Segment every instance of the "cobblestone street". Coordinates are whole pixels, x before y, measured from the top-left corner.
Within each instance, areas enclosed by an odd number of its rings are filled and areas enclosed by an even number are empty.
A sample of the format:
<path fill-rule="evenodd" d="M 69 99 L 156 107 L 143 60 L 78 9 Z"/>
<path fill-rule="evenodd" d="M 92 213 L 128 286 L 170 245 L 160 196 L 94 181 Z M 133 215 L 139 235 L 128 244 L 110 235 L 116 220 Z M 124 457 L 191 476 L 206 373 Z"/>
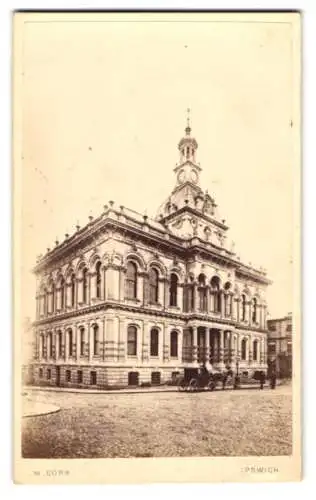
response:
<path fill-rule="evenodd" d="M 39 400 L 62 407 L 61 411 L 54 414 L 23 419 L 22 452 L 24 458 L 83 458 L 134 457 L 196 456 L 291 455 L 292 432 L 291 407 L 291 386 L 278 386 L 275 391 L 252 389 L 233 391 L 200 392 L 195 394 L 178 393 L 178 392 L 134 394 L 74 394 L 62 392 L 34 391 L 33 396 Z"/>

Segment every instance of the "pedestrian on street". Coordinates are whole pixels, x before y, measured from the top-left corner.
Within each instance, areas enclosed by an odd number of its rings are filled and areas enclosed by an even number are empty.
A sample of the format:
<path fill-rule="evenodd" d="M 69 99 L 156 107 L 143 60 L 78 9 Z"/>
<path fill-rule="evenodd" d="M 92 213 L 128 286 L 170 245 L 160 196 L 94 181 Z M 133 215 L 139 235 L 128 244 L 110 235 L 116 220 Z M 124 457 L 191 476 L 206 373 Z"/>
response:
<path fill-rule="evenodd" d="M 260 374 L 260 389 L 263 390 L 266 379 L 265 377 L 265 373 L 262 371 Z"/>
<path fill-rule="evenodd" d="M 270 385 L 271 389 L 275 389 L 276 385 L 276 374 L 274 371 L 271 375 L 270 380 Z"/>

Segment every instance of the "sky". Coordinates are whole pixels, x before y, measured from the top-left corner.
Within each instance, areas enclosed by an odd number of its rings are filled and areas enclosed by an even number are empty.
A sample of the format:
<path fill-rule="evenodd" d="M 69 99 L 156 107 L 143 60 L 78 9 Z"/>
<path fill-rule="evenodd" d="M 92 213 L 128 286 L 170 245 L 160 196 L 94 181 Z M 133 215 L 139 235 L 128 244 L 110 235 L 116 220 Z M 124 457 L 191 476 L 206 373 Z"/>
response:
<path fill-rule="evenodd" d="M 192 134 L 198 141 L 197 159 L 202 168 L 200 185 L 216 199 L 221 217 L 229 226 L 228 240 L 235 242 L 235 250 L 244 262 L 265 267 L 272 282 L 267 295 L 270 317 L 281 316 L 292 310 L 293 211 L 294 163 L 294 93 L 292 29 L 289 23 L 215 22 L 31 22 L 24 24 L 23 42 L 22 101 L 22 210 L 21 214 L 22 242 L 22 314 L 35 318 L 35 279 L 31 271 L 37 255 L 54 246 L 55 239 L 63 241 L 65 233 L 73 234 L 77 223 L 82 226 L 88 222 L 89 215 L 98 216 L 109 200 L 153 217 L 176 183 L 173 169 L 179 159 L 177 144 L 184 133 L 187 107 L 191 109 Z"/>

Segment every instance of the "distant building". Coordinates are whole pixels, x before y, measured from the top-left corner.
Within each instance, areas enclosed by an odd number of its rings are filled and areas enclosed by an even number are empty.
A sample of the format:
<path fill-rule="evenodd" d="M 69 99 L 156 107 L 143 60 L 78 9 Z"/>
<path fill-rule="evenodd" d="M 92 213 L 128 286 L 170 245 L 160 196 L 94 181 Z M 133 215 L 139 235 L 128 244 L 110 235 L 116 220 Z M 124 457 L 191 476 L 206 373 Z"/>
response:
<path fill-rule="evenodd" d="M 33 326 L 30 318 L 28 316 L 23 322 L 22 330 L 23 330 L 21 350 L 22 364 L 22 381 L 25 385 L 32 382 L 32 363 L 34 354 L 35 344 L 35 336 Z"/>
<path fill-rule="evenodd" d="M 285 317 L 267 320 L 268 330 L 268 361 L 269 371 L 275 370 L 278 377 L 291 377 L 292 373 L 292 314 L 288 313 Z"/>
<path fill-rule="evenodd" d="M 153 219 L 110 201 L 99 218 L 90 217 L 89 223 L 58 243 L 39 259 L 34 270 L 37 278 L 37 315 L 34 327 L 36 338 L 33 366 L 33 378 L 35 384 L 83 387 L 92 386 L 97 387 L 135 385 L 146 383 L 158 384 L 170 380 L 185 367 L 208 361 L 215 367 L 222 370 L 226 366 L 237 367 L 250 375 L 257 370 L 267 371 L 267 316 L 266 289 L 270 282 L 264 269 L 243 263 L 226 243 L 228 225 L 219 217 L 214 199 L 199 186 L 201 168 L 196 159 L 197 142 L 191 135 L 189 122 L 178 145 L 180 157 L 178 165 L 174 168 L 175 186 Z M 140 185 L 139 196 L 145 187 Z"/>

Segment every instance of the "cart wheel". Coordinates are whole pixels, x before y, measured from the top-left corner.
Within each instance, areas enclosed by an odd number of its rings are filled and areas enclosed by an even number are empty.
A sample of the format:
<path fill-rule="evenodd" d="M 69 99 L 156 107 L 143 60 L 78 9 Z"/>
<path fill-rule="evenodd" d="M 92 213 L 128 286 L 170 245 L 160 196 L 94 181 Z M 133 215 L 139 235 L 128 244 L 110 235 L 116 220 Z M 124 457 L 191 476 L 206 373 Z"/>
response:
<path fill-rule="evenodd" d="M 193 378 L 192 378 L 189 383 L 188 388 L 189 391 L 191 392 L 196 391 L 198 387 L 198 383 L 197 379 Z"/>
<path fill-rule="evenodd" d="M 182 392 L 186 390 L 186 385 L 184 379 L 181 379 L 178 384 L 178 390 Z"/>
<path fill-rule="evenodd" d="M 214 391 L 215 390 L 216 384 L 214 381 L 209 381 L 207 385 L 207 389 L 210 391 Z"/>

